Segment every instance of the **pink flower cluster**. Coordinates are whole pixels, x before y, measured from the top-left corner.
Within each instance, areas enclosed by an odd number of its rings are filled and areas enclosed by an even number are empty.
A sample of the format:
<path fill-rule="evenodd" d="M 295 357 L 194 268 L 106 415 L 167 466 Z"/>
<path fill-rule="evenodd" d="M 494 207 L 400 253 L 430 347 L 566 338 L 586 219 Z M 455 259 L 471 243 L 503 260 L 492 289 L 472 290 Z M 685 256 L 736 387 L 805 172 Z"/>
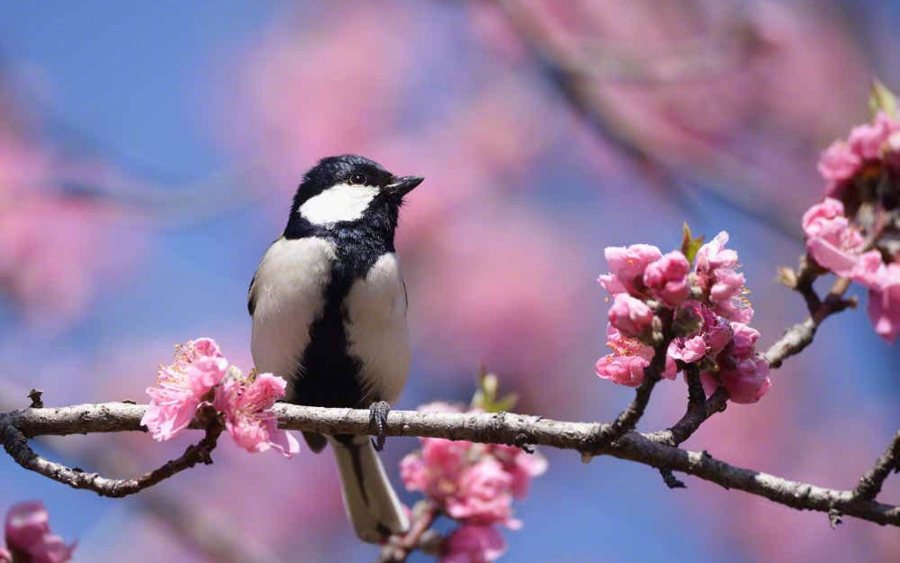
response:
<path fill-rule="evenodd" d="M 674 379 L 679 368 L 689 364 L 698 364 L 707 393 L 722 385 L 728 390 L 731 400 L 738 403 L 754 403 L 769 390 L 768 363 L 756 352 L 755 345 L 759 333 L 748 326 L 754 312 L 746 298 L 745 278 L 738 270 L 738 256 L 734 250 L 725 249 L 729 234 L 723 231 L 712 240 L 698 249 L 693 267 L 682 252 L 676 251 L 663 255 L 657 247 L 643 244 L 623 248 L 609 247 L 604 252 L 611 271 L 597 280 L 612 295 L 613 303 L 608 314 L 607 345 L 613 352 L 599 359 L 594 367 L 598 376 L 622 385 L 637 387 L 643 382 L 645 369 L 649 366 L 654 354 L 653 343 L 661 337 L 661 312 L 672 316 L 676 336 L 669 345 L 662 378 Z"/>
<path fill-rule="evenodd" d="M 289 457 L 299 452 L 299 443 L 291 434 L 278 428 L 276 416 L 270 410 L 276 400 L 285 395 L 286 380 L 271 374 L 251 374 L 245 378 L 236 367 L 228 364 L 215 341 L 209 338 L 200 338 L 177 346 L 173 364 L 160 367 L 158 377 L 159 387 L 149 387 L 147 392 L 151 399 L 149 407 L 141 422 L 157 441 L 169 440 L 188 427 L 201 404 L 212 404 L 224 417 L 227 431 L 239 446 L 251 452 L 262 452 L 273 448 Z"/>
<path fill-rule="evenodd" d="M 52 534 L 49 527 L 49 514 L 41 501 L 29 501 L 16 504 L 11 507 L 6 517 L 5 530 L 6 549 L 0 547 L 0 563 L 62 563 L 71 560 L 76 544 L 65 544 L 61 537 Z"/>
<path fill-rule="evenodd" d="M 887 152 L 896 152 L 900 141 L 900 122 L 892 118 L 883 111 L 879 111 L 871 123 L 858 126 L 852 129 L 847 140 L 836 140 L 823 153 L 818 164 L 818 170 L 827 183 L 825 195 L 836 197 L 841 196 L 852 179 L 863 170 L 867 164 L 879 165 Z"/>
<path fill-rule="evenodd" d="M 421 492 L 447 515 L 462 524 L 447 539 L 441 561 L 447 563 L 493 561 L 505 551 L 505 544 L 494 526 L 500 524 L 512 529 L 521 528 L 521 522 L 512 517 L 512 500 L 527 497 L 531 479 L 547 470 L 547 460 L 538 453 L 528 454 L 518 447 L 494 444 L 483 444 L 434 438 L 420 438 L 421 450 L 408 455 L 401 461 L 401 477 L 408 490 Z M 461 408 L 441 403 L 433 403 L 424 406 L 419 410 L 460 412 Z"/>
<path fill-rule="evenodd" d="M 880 244 L 882 240 L 897 236 L 898 212 L 896 198 L 900 197 L 900 122 L 881 110 L 871 123 L 855 127 L 846 140 L 835 141 L 822 155 L 818 169 L 827 183 L 825 201 L 814 205 L 804 214 L 802 221 L 808 255 L 820 266 L 838 276 L 851 279 L 867 288 L 869 293 L 867 311 L 876 333 L 889 342 L 896 341 L 900 332 L 900 255 L 895 246 Z"/>

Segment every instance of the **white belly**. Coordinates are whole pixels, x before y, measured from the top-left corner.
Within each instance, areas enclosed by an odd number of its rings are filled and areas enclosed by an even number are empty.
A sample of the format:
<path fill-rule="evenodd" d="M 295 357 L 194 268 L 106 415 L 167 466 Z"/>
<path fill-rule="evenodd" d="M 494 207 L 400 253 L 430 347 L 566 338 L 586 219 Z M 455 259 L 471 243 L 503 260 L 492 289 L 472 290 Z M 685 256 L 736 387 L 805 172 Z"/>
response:
<path fill-rule="evenodd" d="M 362 361 L 361 383 L 365 397 L 369 399 L 377 396 L 391 404 L 397 400 L 408 376 L 410 365 L 410 350 L 406 314 L 406 295 L 398 261 L 394 253 L 382 255 L 368 272 L 365 278 L 354 282 L 345 301 L 347 315 L 345 324 L 350 353 Z"/>
<path fill-rule="evenodd" d="M 268 372 L 284 377 L 288 382 L 287 397 L 291 395 L 294 382 L 303 353 L 310 341 L 310 327 L 316 318 L 321 316 L 324 306 L 324 292 L 330 278 L 330 272 L 335 256 L 334 244 L 324 239 L 312 237 L 294 240 L 280 239 L 271 245 L 261 261 L 251 292 L 255 300 L 251 344 L 251 350 L 256 368 L 262 373 Z"/>

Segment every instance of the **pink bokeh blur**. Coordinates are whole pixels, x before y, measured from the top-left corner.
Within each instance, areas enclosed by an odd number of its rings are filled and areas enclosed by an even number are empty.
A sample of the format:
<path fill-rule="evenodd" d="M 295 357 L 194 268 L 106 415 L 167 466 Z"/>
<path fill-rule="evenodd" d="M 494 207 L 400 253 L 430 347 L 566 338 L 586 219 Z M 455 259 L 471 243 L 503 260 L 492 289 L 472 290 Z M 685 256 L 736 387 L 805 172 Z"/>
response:
<path fill-rule="evenodd" d="M 350 152 L 369 156 L 396 172 L 426 177 L 402 210 L 397 245 L 408 287 L 415 362 L 401 406 L 471 397 L 479 363 L 499 374 L 504 388 L 520 394 L 519 410 L 575 421 L 613 418 L 632 394 L 596 377 L 592 368 L 605 349 L 606 295 L 594 280 L 606 270 L 603 248 L 642 242 L 677 249 L 683 220 L 710 237 L 727 228 L 741 257 L 763 349 L 806 313 L 800 298 L 774 282 L 776 269 L 804 253 L 801 214 L 825 194 L 815 165 L 821 150 L 867 118 L 866 98 L 873 73 L 900 90 L 900 53 L 881 47 L 892 40 L 875 22 L 861 23 L 862 7 L 832 2 L 604 1 L 280 3 L 243 22 L 243 36 L 206 37 L 199 22 L 184 33 L 204 38 L 205 57 L 134 62 L 149 76 L 165 65 L 179 66 L 199 104 L 197 124 L 148 110 L 144 128 L 166 120 L 193 131 L 227 172 L 249 170 L 255 181 L 240 184 L 239 205 L 224 205 L 225 189 L 185 195 L 109 152 L 76 149 L 56 132 L 45 98 L 66 97 L 65 78 L 43 68 L 42 81 L 58 86 L 33 97 L 11 46 L 10 66 L 0 68 L 0 286 L 3 302 L 1 358 L 12 389 L 43 388 L 50 404 L 142 399 L 160 364 L 170 362 L 172 344 L 201 336 L 215 337 L 234 364 L 249 368 L 249 324 L 245 308 L 246 285 L 265 246 L 279 234 L 298 178 L 320 157 Z M 743 466 L 831 487 L 849 488 L 881 451 L 897 425 L 896 350 L 873 334 L 863 311 L 849 311 L 830 321 L 808 352 L 771 374 L 773 388 L 755 405 L 732 405 L 685 444 Z M 545 451 L 552 463 L 517 511 L 527 526 L 521 534 L 503 533 L 510 561 L 545 561 L 555 552 L 529 538 L 527 531 L 555 525 L 552 507 L 572 505 L 563 542 L 603 560 L 651 559 L 688 534 L 692 545 L 725 544 L 737 560 L 891 561 L 900 557 L 896 531 L 850 520 L 833 532 L 825 515 L 802 513 L 690 479 L 688 491 L 670 492 L 658 481 L 648 494 L 622 487 L 611 501 L 652 511 L 666 536 L 654 544 L 613 513 L 585 508 L 568 483 L 590 484 L 585 467 L 554 468 L 563 455 Z M 160 485 L 160 494 L 202 515 L 215 514 L 237 540 L 263 547 L 278 560 L 301 557 L 311 561 L 374 559 L 373 550 L 356 544 L 346 524 L 332 459 L 303 450 L 290 461 L 276 455 L 251 455 L 223 439 L 213 464 Z M 194 540 L 134 501 L 92 502 L 76 521 L 62 521 L 64 538 L 79 537 L 79 556 L 116 562 L 127 549 L 132 561 L 213 561 Z M 180 453 L 195 434 L 161 445 L 142 435 L 76 438 L 50 442 L 47 451 L 91 466 L 113 450 L 140 471 Z M 0 466 L 0 508 L 39 494 L 56 518 L 54 506 L 75 506 L 89 494 L 31 481 L 9 462 Z M 664 428 L 684 412 L 683 384 L 660 392 L 640 429 Z M 417 445 L 389 439 L 384 459 L 399 486 L 399 460 Z M 150 213 L 143 201 L 166 201 L 175 218 Z M 117 115 L 97 117 L 97 130 L 117 130 Z M 618 540 L 596 545 L 593 533 L 611 529 Z M 887 501 L 900 501 L 896 479 L 884 490 Z M 19 395 L 0 395 L 5 405 L 25 406 Z M 592 464 L 593 478 L 614 461 Z M 90 84 L 93 89 L 115 88 L 112 80 Z"/>

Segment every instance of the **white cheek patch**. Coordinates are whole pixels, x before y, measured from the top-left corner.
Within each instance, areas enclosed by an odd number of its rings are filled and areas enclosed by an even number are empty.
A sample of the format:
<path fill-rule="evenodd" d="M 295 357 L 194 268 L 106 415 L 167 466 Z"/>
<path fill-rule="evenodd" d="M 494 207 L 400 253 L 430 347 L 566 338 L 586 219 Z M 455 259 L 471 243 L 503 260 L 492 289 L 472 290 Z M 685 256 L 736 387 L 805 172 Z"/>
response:
<path fill-rule="evenodd" d="M 301 205 L 298 212 L 311 223 L 318 225 L 328 225 L 340 222 L 357 220 L 361 218 L 371 202 L 379 194 L 376 187 L 345 184 L 338 184 L 311 198 Z"/>

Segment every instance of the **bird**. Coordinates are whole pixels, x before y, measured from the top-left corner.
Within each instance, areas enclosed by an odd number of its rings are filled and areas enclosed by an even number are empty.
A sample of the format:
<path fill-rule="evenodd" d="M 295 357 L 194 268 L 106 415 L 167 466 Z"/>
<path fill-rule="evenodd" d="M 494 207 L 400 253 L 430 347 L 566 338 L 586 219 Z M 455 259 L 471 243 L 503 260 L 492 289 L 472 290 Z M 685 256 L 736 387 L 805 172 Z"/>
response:
<path fill-rule="evenodd" d="M 371 425 L 378 431 L 374 442 L 367 436 L 303 434 L 309 448 L 318 454 L 330 443 L 337 460 L 345 509 L 356 535 L 365 542 L 380 543 L 392 534 L 402 533 L 410 527 L 405 507 L 400 503 L 377 453 L 383 446 L 387 414 L 400 395 L 410 369 L 411 355 L 407 322 L 408 295 L 393 242 L 403 199 L 424 180 L 418 176 L 396 176 L 374 161 L 354 154 L 323 158 L 304 175 L 292 201 L 287 224 L 281 236 L 270 245 L 261 260 L 249 288 L 248 308 L 252 321 L 251 350 L 257 372 L 282 376 L 287 382 L 284 401 L 296 404 L 329 407 L 369 408 Z"/>

